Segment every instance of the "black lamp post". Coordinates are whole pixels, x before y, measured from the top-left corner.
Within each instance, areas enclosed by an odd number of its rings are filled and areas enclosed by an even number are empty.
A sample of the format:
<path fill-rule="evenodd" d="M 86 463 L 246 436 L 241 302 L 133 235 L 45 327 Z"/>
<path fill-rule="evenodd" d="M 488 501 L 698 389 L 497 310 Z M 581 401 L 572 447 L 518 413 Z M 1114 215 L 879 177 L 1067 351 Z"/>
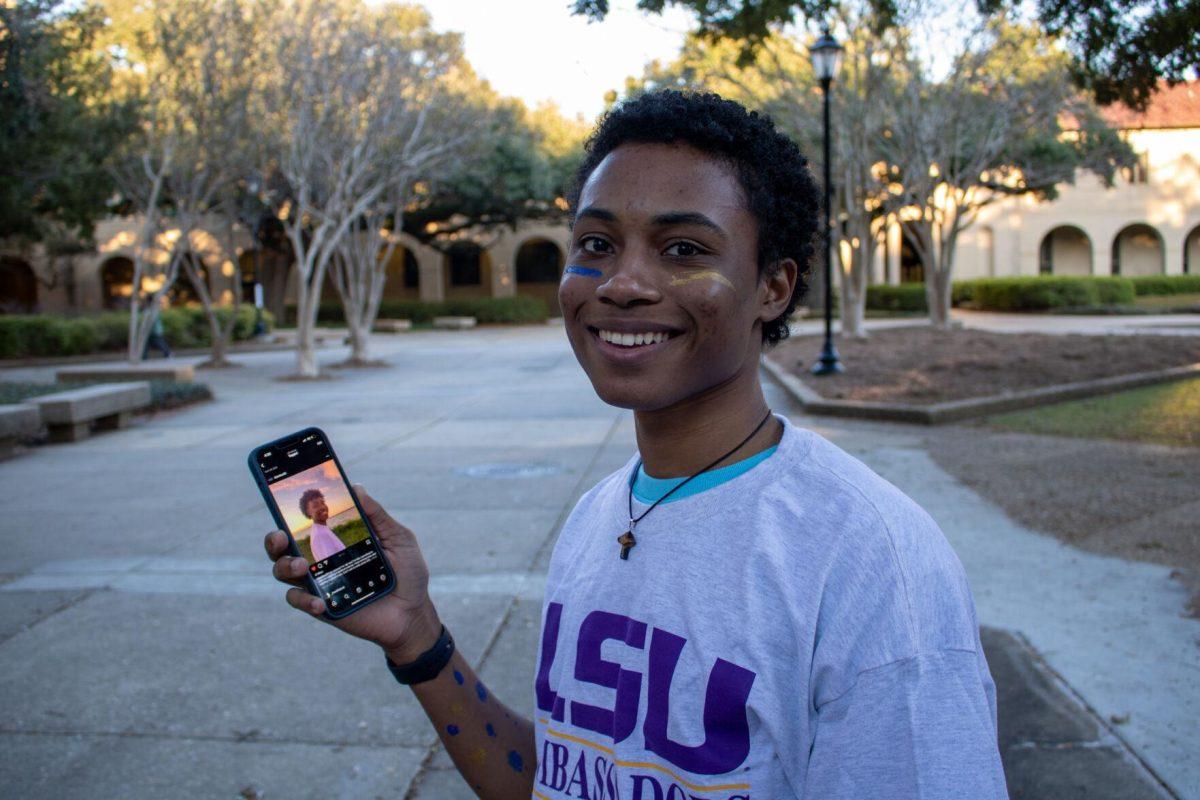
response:
<path fill-rule="evenodd" d="M 824 240 L 825 324 L 825 340 L 820 358 L 810 371 L 815 375 L 827 375 L 844 372 L 832 340 L 832 247 L 833 231 L 832 208 L 830 93 L 832 82 L 838 71 L 843 49 L 826 28 L 819 39 L 810 48 L 810 56 L 815 74 L 822 88 L 824 111 L 824 202 L 823 206 Z"/>

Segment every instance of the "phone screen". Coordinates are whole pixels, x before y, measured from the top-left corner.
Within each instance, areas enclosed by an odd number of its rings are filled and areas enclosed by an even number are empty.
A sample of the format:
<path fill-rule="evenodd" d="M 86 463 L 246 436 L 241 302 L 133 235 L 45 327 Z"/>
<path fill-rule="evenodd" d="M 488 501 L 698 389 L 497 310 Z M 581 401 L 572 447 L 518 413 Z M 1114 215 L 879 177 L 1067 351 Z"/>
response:
<path fill-rule="evenodd" d="M 321 434 L 311 433 L 288 445 L 260 450 L 257 457 L 263 476 L 292 536 L 309 565 L 309 570 L 329 608 L 335 613 L 346 611 L 389 589 L 389 574 L 372 539 L 373 534 L 361 515 L 329 446 Z"/>

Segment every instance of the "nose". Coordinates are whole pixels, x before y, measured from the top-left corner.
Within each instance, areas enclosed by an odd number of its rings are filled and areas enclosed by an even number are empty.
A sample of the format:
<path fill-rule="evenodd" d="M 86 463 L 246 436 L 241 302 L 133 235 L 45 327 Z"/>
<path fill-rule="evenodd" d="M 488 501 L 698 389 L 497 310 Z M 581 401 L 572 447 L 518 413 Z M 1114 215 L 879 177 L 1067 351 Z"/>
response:
<path fill-rule="evenodd" d="M 658 274 L 649 254 L 633 249 L 628 249 L 616 258 L 607 278 L 597 289 L 597 295 L 601 302 L 618 306 L 623 308 L 638 304 L 653 304 L 661 301 L 662 296 L 657 284 Z"/>

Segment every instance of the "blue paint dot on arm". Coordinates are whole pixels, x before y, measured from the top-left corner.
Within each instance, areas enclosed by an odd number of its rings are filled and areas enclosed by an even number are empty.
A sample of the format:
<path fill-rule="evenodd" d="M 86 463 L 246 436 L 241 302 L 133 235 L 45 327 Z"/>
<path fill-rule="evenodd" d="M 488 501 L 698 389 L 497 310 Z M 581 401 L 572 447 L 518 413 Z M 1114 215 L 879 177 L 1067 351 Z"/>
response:
<path fill-rule="evenodd" d="M 455 736 L 459 733 L 459 729 L 457 725 L 449 724 L 446 729 L 451 736 Z"/>
<path fill-rule="evenodd" d="M 458 685 L 463 685 L 464 681 L 464 678 L 460 671 L 456 670 L 453 673 L 453 677 Z"/>
<path fill-rule="evenodd" d="M 495 737 L 496 735 L 493 725 L 490 722 L 486 724 L 485 729 L 489 737 Z"/>
<path fill-rule="evenodd" d="M 477 682 L 476 687 L 476 692 L 477 696 L 480 701 L 485 701 L 487 698 L 487 691 L 482 682 Z"/>
<path fill-rule="evenodd" d="M 508 764 L 515 772 L 523 772 L 523 758 L 515 751 L 509 751 L 507 758 Z"/>

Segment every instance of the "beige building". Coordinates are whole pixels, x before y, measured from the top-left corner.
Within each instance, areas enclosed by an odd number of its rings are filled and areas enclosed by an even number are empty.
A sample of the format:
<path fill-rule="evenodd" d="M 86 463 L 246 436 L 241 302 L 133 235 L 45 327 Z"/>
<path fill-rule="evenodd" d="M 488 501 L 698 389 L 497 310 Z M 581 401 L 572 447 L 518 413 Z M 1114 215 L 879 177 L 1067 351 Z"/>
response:
<path fill-rule="evenodd" d="M 1022 275 L 1155 275 L 1200 274 L 1200 82 L 1191 82 L 1160 91 L 1144 113 L 1116 105 L 1103 111 L 1110 124 L 1119 129 L 1138 155 L 1138 165 L 1119 174 L 1113 187 L 1106 187 L 1093 174 L 1080 172 L 1074 185 L 1062 185 L 1057 200 L 1041 203 L 1030 197 L 1008 198 L 983 209 L 976 224 L 961 236 L 954 274 L 957 279 Z M 899 224 L 887 231 L 887 246 L 878 254 L 871 279 L 873 283 L 922 280 L 921 266 L 903 239 Z"/>
<path fill-rule="evenodd" d="M 558 315 L 557 288 L 563 270 L 569 232 L 563 224 L 527 223 L 514 231 L 507 228 L 478 236 L 485 246 L 463 237 L 444 253 L 403 234 L 388 266 L 384 299 L 438 300 L 480 297 L 503 297 L 521 294 L 544 298 L 554 315 Z M 57 313 L 92 312 L 128 306 L 133 276 L 133 250 L 139 226 L 137 218 L 111 218 L 96 226 L 96 252 L 50 259 L 41 248 L 0 256 L 0 313 L 46 312 Z M 194 235 L 186 247 L 206 278 L 212 297 L 227 302 L 233 298 L 234 265 L 205 233 Z M 255 255 L 248 236 L 237 252 L 243 279 L 243 296 L 248 302 L 253 296 Z M 174 305 L 199 301 L 194 290 L 182 273 L 168 296 Z M 294 298 L 294 272 L 285 295 Z M 336 301 L 331 285 L 324 289 L 328 300 Z M 156 288 L 148 280 L 146 288 Z"/>

